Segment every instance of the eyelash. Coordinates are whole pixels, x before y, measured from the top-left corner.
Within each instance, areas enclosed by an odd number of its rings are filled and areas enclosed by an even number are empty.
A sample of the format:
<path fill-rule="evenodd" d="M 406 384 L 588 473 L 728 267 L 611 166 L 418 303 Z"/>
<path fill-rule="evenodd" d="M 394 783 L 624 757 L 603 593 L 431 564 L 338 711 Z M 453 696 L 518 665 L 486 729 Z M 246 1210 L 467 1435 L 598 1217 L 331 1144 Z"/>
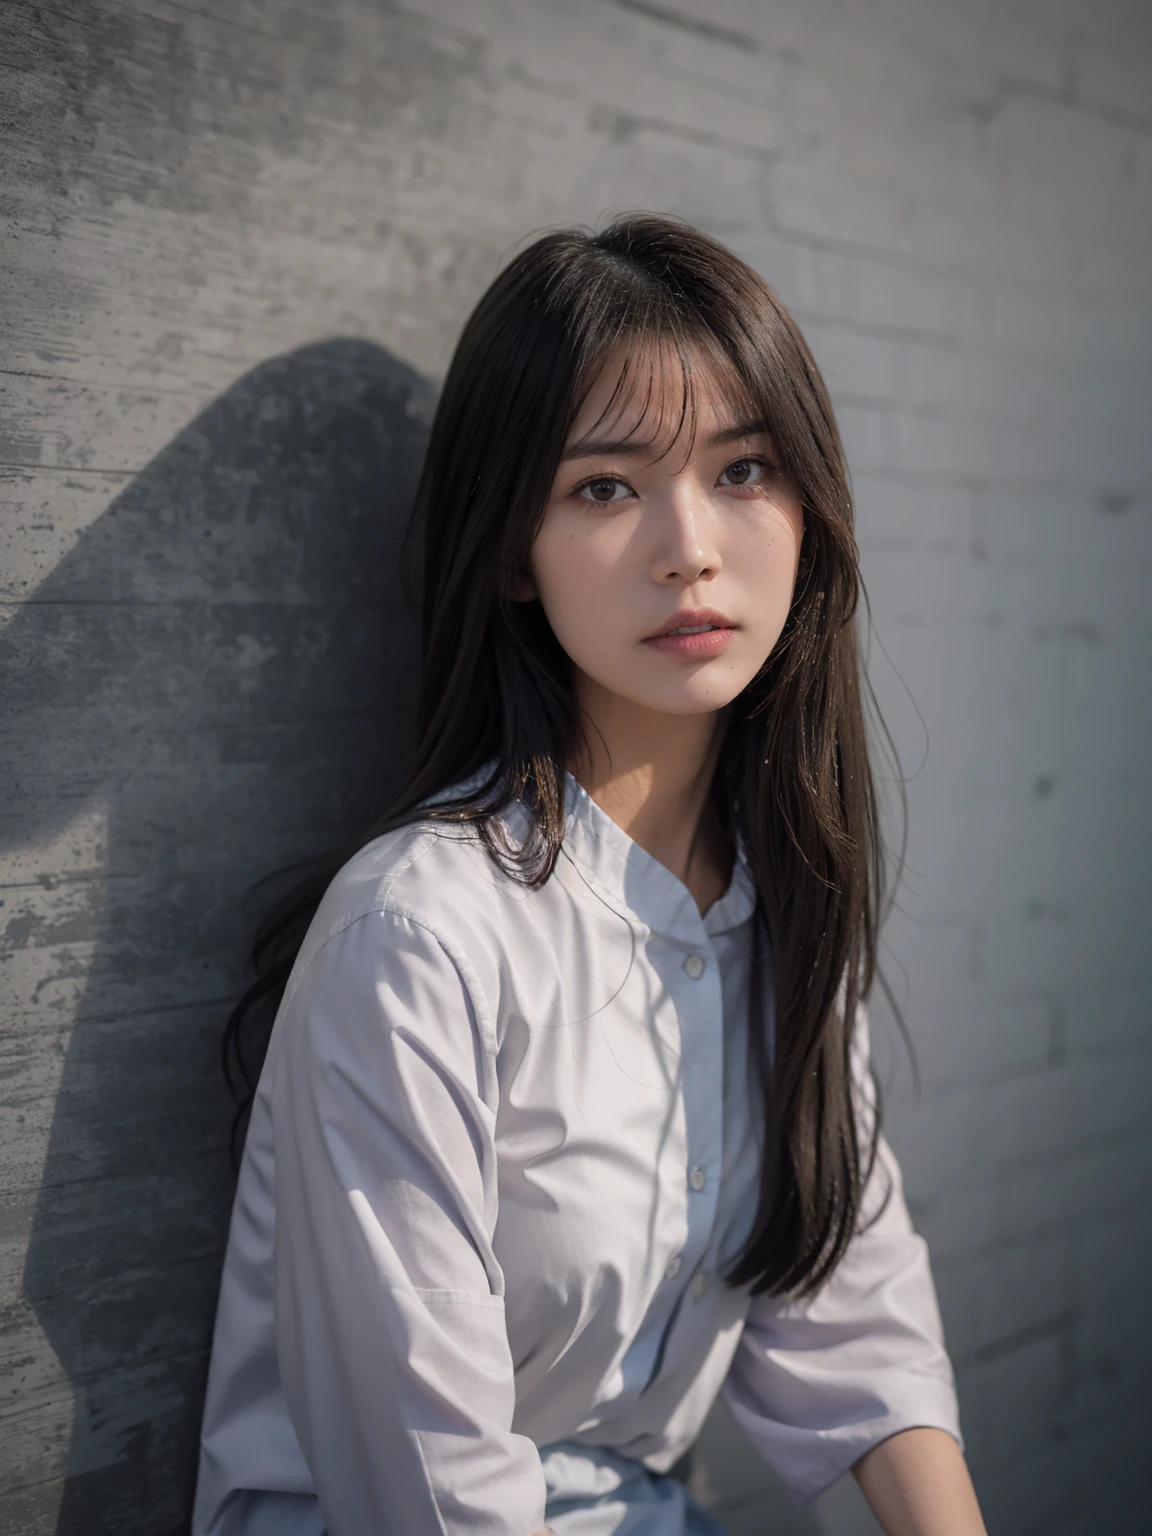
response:
<path fill-rule="evenodd" d="M 738 464 L 754 464 L 762 466 L 766 473 L 765 479 L 769 479 L 778 472 L 778 467 L 773 461 L 761 455 L 744 455 L 728 463 L 720 473 L 724 474 Z M 600 474 L 589 477 L 573 488 L 573 495 L 578 496 L 590 486 L 612 482 L 626 486 L 631 491 L 630 487 L 624 477 L 614 474 Z M 600 502 L 593 498 L 584 498 L 596 504 L 606 506 L 613 505 L 611 501 Z M 745 487 L 739 486 L 726 487 L 738 489 Z"/>

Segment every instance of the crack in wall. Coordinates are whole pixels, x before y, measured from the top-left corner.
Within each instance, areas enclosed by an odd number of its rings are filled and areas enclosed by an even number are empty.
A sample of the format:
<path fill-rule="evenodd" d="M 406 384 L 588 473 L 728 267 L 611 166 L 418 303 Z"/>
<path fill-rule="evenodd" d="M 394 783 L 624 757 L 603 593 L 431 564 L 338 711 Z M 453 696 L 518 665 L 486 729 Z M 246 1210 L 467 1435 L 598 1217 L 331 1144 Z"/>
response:
<path fill-rule="evenodd" d="M 1009 77 L 998 82 L 987 96 L 969 98 L 966 109 L 983 126 L 989 126 L 1015 100 L 1030 100 L 1061 107 L 1095 119 L 1116 128 L 1146 137 L 1152 137 L 1152 119 L 1078 95 L 1075 69 L 1064 65 L 1060 87 L 1018 77 Z"/>
<path fill-rule="evenodd" d="M 753 36 L 655 3 L 651 0 L 607 0 L 617 8 L 718 44 L 755 52 L 764 52 L 762 44 Z"/>
<path fill-rule="evenodd" d="M 591 131 L 605 134 L 617 143 L 625 143 L 642 132 L 648 132 L 714 149 L 718 149 L 771 166 L 778 164 L 783 156 L 777 151 L 767 150 L 705 130 L 666 120 L 621 112 L 604 106 L 596 106 L 588 117 Z"/>

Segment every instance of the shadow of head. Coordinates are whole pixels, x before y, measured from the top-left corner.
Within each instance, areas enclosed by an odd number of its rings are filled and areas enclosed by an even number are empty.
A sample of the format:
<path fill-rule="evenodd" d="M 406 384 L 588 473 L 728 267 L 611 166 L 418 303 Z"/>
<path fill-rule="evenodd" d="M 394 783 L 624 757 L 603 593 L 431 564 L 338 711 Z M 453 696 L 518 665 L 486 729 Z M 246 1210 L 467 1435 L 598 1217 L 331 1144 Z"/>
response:
<path fill-rule="evenodd" d="M 195 1466 L 202 1385 L 232 1185 L 226 1149 L 230 1110 L 218 1066 L 221 1025 L 244 980 L 244 961 L 260 906 L 245 897 L 257 877 L 340 844 L 379 811 L 399 779 L 410 744 L 418 663 L 416 623 L 399 585 L 399 548 L 427 439 L 434 393 L 425 381 L 374 345 L 333 340 L 260 365 L 208 408 L 119 494 L 0 635 L 7 718 L 3 841 L 17 880 L 5 893 L 5 1004 L 16 1056 L 17 1139 L 13 1220 L 30 1228 L 14 1355 L 26 1363 L 10 1400 L 21 1519 L 64 1536 L 177 1531 L 186 1523 Z"/>

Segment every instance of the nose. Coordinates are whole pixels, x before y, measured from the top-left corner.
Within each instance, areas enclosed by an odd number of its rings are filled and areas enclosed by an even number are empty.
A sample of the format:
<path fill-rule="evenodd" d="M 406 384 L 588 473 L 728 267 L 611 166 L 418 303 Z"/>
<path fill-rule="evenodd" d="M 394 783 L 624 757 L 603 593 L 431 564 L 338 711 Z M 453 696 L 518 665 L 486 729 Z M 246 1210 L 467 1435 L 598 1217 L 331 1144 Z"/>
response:
<path fill-rule="evenodd" d="M 720 568 L 720 558 L 714 514 L 700 495 L 694 495 L 689 486 L 676 486 L 658 509 L 658 527 L 652 569 L 653 577 L 662 584 L 690 584 L 715 577 Z"/>

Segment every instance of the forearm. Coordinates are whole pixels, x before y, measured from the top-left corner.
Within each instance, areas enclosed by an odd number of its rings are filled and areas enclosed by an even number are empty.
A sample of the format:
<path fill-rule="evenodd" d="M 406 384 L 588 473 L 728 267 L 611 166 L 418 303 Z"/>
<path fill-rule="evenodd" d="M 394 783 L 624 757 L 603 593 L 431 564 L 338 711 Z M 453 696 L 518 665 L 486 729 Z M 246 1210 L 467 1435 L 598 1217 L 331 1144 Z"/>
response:
<path fill-rule="evenodd" d="M 967 1466 L 956 1440 L 942 1429 L 919 1427 L 900 1432 L 874 1446 L 851 1469 L 866 1499 L 887 1536 L 987 1536 Z"/>

